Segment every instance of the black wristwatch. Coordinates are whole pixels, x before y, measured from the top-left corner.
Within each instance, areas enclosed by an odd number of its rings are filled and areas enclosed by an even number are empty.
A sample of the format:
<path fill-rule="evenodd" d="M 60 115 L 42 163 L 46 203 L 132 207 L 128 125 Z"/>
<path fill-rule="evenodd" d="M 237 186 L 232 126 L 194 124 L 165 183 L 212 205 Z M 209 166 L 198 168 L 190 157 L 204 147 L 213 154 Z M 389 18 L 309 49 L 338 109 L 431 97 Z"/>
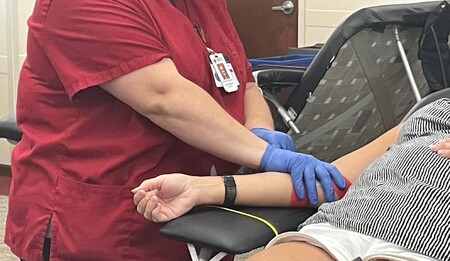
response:
<path fill-rule="evenodd" d="M 234 205 L 236 197 L 236 185 L 233 176 L 222 176 L 225 188 L 225 195 L 224 199 L 223 206 L 229 207 Z"/>

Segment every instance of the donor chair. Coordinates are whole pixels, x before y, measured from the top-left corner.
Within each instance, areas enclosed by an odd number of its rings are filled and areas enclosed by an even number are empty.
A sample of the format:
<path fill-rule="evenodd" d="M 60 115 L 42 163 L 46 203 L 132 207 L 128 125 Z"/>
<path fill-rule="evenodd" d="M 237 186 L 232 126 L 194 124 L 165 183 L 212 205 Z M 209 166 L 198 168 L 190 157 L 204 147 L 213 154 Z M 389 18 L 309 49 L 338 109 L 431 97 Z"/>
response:
<path fill-rule="evenodd" d="M 366 144 L 397 124 L 419 106 L 437 98 L 449 96 L 450 67 L 449 48 L 450 8 L 448 2 L 435 2 L 375 6 L 362 9 L 352 14 L 335 29 L 306 70 L 284 69 L 271 69 L 255 72 L 257 82 L 267 99 L 272 102 L 279 114 L 274 120 L 276 128 L 293 136 L 298 151 L 311 154 L 322 160 L 331 161 Z M 219 260 L 228 254 L 240 254 L 262 246 L 279 233 L 290 230 L 296 230 L 297 226 L 317 210 L 310 208 L 275 208 L 203 206 L 195 209 L 183 216 L 169 222 L 162 227 L 161 233 L 169 238 L 187 243 L 193 260 Z M 288 92 L 287 98 L 281 96 Z M 212 256 L 213 251 L 219 253 Z"/>

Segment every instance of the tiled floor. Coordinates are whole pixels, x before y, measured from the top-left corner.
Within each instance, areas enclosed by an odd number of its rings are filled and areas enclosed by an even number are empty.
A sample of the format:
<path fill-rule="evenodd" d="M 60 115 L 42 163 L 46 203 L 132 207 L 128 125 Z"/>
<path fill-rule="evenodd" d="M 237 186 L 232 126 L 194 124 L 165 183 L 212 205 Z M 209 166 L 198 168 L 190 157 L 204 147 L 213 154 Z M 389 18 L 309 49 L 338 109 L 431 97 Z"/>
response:
<path fill-rule="evenodd" d="M 7 197 L 1 194 L 0 199 L 0 261 L 18 261 L 19 259 L 10 252 L 9 247 L 8 247 L 3 243 L 4 233 L 4 229 L 5 221 L 7 210 Z"/>
<path fill-rule="evenodd" d="M 10 177 L 8 176 L 6 176 L 0 175 L 0 195 L 7 195 L 9 188 L 10 181 Z"/>
<path fill-rule="evenodd" d="M 10 249 L 3 243 L 4 233 L 4 228 L 6 219 L 7 207 L 7 194 L 9 189 L 10 177 L 0 175 L 0 261 L 18 261 L 19 259 L 11 253 Z"/>

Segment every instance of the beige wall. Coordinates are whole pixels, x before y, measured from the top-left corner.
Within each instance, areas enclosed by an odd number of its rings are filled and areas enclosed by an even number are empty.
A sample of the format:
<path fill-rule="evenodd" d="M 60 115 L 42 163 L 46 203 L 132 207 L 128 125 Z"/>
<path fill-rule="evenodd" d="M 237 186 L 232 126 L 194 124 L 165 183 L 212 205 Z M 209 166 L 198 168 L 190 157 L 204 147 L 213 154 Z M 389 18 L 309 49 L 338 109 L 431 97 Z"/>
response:
<path fill-rule="evenodd" d="M 26 54 L 26 35 L 27 31 L 26 22 L 34 6 L 34 0 L 0 0 L 0 117 L 10 113 L 14 113 L 17 81 L 19 70 Z M 10 154 L 12 147 L 6 140 L 0 139 L 0 164 L 10 164 Z"/>
<path fill-rule="evenodd" d="M 337 25 L 353 12 L 364 7 L 387 4 L 423 2 L 428 0 L 299 0 L 300 7 L 301 11 L 299 17 L 299 46 L 308 46 L 317 43 L 323 43 L 329 36 Z"/>
<path fill-rule="evenodd" d="M 7 5 L 6 1 L 0 1 L 0 66 L 0 117 L 10 112 L 12 106 L 10 100 L 12 96 L 10 93 L 11 89 L 9 87 L 9 69 L 8 63 L 9 49 L 7 46 L 8 42 L 7 41 Z M 4 139 L 0 139 L 0 164 L 7 164 L 10 159 L 10 155 L 9 157 L 11 146 Z"/>

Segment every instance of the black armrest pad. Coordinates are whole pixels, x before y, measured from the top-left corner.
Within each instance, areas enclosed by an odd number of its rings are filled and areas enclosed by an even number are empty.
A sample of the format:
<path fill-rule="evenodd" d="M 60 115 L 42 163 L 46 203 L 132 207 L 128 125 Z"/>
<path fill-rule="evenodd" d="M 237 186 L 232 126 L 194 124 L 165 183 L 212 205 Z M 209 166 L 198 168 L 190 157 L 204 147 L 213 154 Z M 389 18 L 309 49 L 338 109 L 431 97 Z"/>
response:
<path fill-rule="evenodd" d="M 299 84 L 302 78 L 305 71 L 304 69 L 268 69 L 266 70 L 257 71 L 256 79 L 259 86 L 264 89 L 282 85 L 290 86 Z"/>
<path fill-rule="evenodd" d="M 0 119 L 0 138 L 5 138 L 12 141 L 16 141 L 16 142 L 20 140 L 22 136 L 22 133 L 17 126 L 16 119 L 14 115 L 8 115 Z"/>
<path fill-rule="evenodd" d="M 231 254 L 239 254 L 244 253 L 267 244 L 275 235 L 274 231 L 268 226 L 261 221 L 247 216 L 211 206 L 196 208 L 185 215 L 171 221 L 164 225 L 160 230 L 162 234 L 171 239 L 194 244 L 194 245 L 224 252 Z M 296 230 L 299 224 L 316 212 L 316 209 L 304 208 L 269 208 L 247 207 L 236 207 L 235 209 L 264 219 L 274 226 L 279 233 Z"/>
<path fill-rule="evenodd" d="M 412 107 L 402 120 L 402 122 L 406 121 L 414 112 L 426 105 L 439 99 L 444 98 L 449 98 L 450 100 L 450 88 L 446 88 L 432 93 L 424 97 Z"/>

